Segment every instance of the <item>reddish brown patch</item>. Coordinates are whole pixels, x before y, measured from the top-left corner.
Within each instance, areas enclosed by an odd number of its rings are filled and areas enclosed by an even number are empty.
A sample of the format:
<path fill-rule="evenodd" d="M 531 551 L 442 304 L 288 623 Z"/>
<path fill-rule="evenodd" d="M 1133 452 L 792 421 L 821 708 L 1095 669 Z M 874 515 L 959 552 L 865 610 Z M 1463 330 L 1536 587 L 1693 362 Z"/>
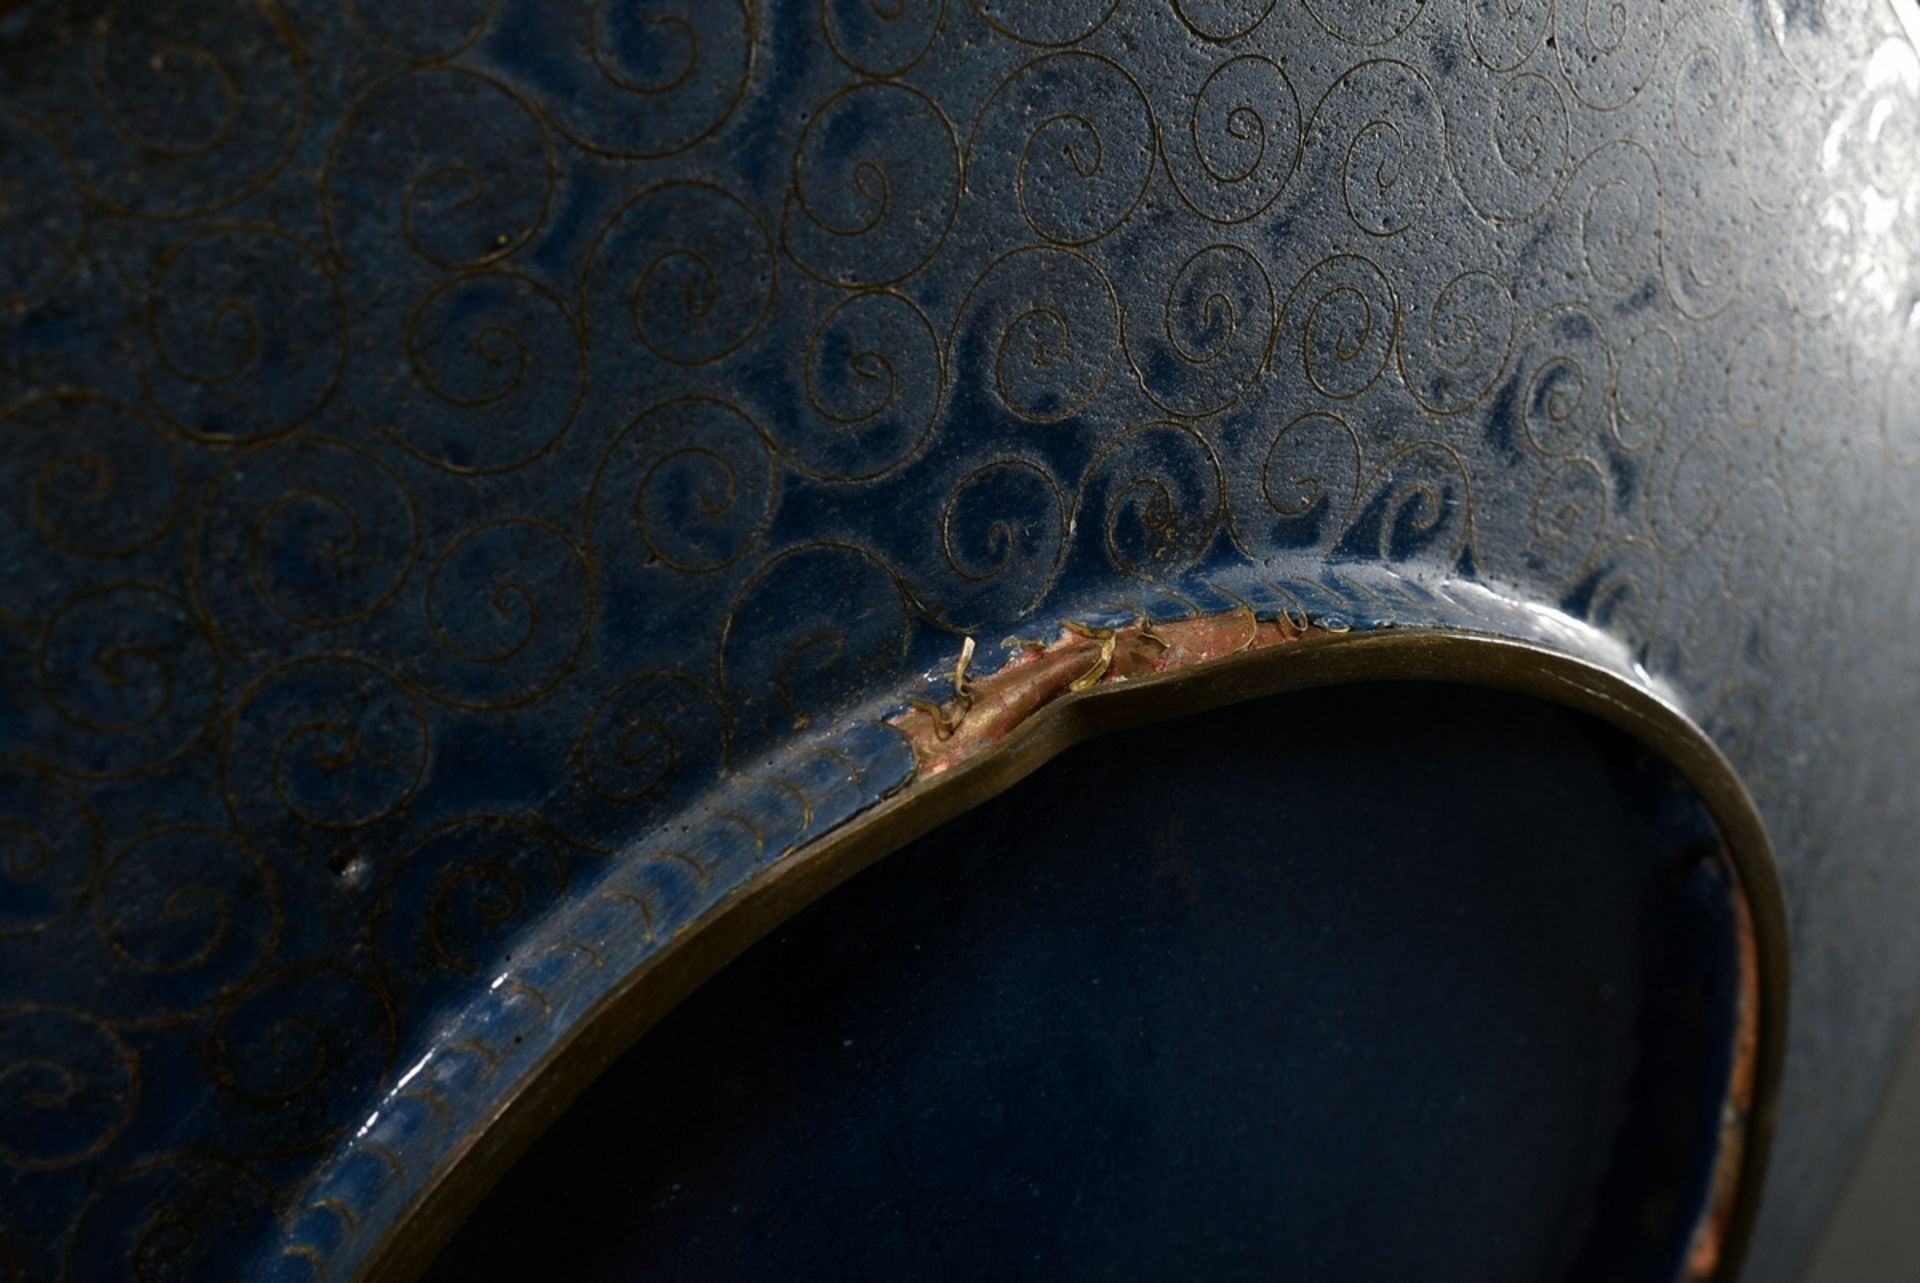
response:
<path fill-rule="evenodd" d="M 892 721 L 913 743 L 920 777 L 935 775 L 967 759 L 981 748 L 1001 740 L 1044 707 L 1069 694 L 1158 675 L 1210 662 L 1233 654 L 1291 643 L 1327 631 L 1304 621 L 1258 620 L 1249 609 L 1236 612 L 1157 624 L 1140 623 L 1116 629 L 1098 629 L 1068 622 L 1052 642 L 1029 644 L 995 674 L 975 680 L 966 678 L 964 660 L 956 672 L 954 697 L 937 705 L 919 701 Z"/>
<path fill-rule="evenodd" d="M 1757 935 L 1748 900 L 1736 876 L 1733 898 L 1739 934 L 1740 987 L 1735 1047 L 1708 1210 L 1695 1234 L 1687 1265 L 1687 1283 L 1704 1283 L 1718 1276 L 1739 1196 L 1756 1087 L 1760 1047 L 1760 989 Z"/>

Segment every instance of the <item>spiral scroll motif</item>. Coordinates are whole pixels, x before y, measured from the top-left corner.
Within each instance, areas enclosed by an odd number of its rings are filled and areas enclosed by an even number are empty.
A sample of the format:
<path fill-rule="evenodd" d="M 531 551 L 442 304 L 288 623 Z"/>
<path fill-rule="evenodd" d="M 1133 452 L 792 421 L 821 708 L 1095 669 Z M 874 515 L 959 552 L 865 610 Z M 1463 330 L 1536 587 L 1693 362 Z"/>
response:
<path fill-rule="evenodd" d="M 1337 157 L 1340 188 L 1348 215 L 1357 227 L 1372 236 L 1387 237 L 1402 233 L 1419 221 L 1434 197 L 1444 165 L 1445 127 L 1437 99 L 1427 78 L 1407 63 L 1386 59 L 1365 62 L 1344 74 L 1328 91 L 1317 108 L 1309 148 L 1326 162 Z"/>
<path fill-rule="evenodd" d="M 692 677 L 664 671 L 628 679 L 601 698 L 590 715 L 575 748 L 576 763 L 589 788 L 609 802 L 636 803 L 689 781 L 702 779 L 726 761 L 730 730 L 727 710 L 715 694 Z"/>
<path fill-rule="evenodd" d="M 579 332 L 560 297 L 527 277 L 496 270 L 458 276 L 435 287 L 409 314 L 402 343 L 412 377 L 392 388 L 384 432 L 409 451 L 449 471 L 468 473 L 504 472 L 521 467 L 548 451 L 571 425 L 585 386 L 585 357 Z"/>
<path fill-rule="evenodd" d="M 260 1235 L 274 1225 L 273 1187 L 243 1164 L 187 1154 L 150 1157 L 120 1172 L 94 1194 L 81 1213 L 66 1252 L 65 1277 L 176 1280 L 239 1276 Z"/>
<path fill-rule="evenodd" d="M 39 1170 L 71 1166 L 107 1149 L 133 1113 L 138 1089 L 138 1064 L 132 1051 L 108 1029 L 83 1015 L 51 1009 L 29 1008 L 0 1012 L 0 1164 Z"/>
<path fill-rule="evenodd" d="M 1576 458 L 1560 463 L 1536 489 L 1532 507 L 1532 537 L 1527 554 L 1530 567 L 1551 583 L 1566 584 L 1586 565 L 1606 530 L 1609 513 L 1609 484 L 1601 468 L 1588 458 Z"/>
<path fill-rule="evenodd" d="M 812 113 L 795 152 L 793 192 L 788 196 L 782 239 L 787 252 L 814 276 L 839 286 L 872 286 L 893 282 L 919 269 L 939 250 L 959 204 L 959 149 L 949 122 L 936 104 L 919 92 L 900 85 L 866 83 L 841 91 Z"/>
<path fill-rule="evenodd" d="M 321 184 L 332 247 L 348 267 L 382 260 L 401 243 L 426 262 L 443 270 L 480 266 L 507 257 L 525 245 L 545 220 L 552 197 L 554 154 L 544 126 L 523 98 L 497 79 L 465 69 L 437 68 L 405 73 L 374 86 L 353 105 L 331 142 Z"/>
<path fill-rule="evenodd" d="M 1822 90 L 1831 90 L 1843 83 L 1848 72 L 1866 60 L 1878 35 L 1870 22 L 1846 24 L 1822 21 L 1829 16 L 1819 9 L 1810 10 L 1795 0 L 1760 0 L 1750 7 L 1754 16 L 1771 37 L 1774 50 L 1785 59 L 1796 77 Z M 1826 42 L 1807 40 L 1812 33 L 1826 36 Z"/>
<path fill-rule="evenodd" d="M 348 18 L 363 37 L 382 50 L 418 63 L 451 57 L 474 42 L 499 8 L 503 0 L 448 0 L 418 9 L 361 0 L 340 0 Z"/>
<path fill-rule="evenodd" d="M 1633 654 L 1644 662 L 1646 649 L 1657 630 L 1661 617 L 1666 573 L 1658 551 L 1644 541 L 1631 538 L 1603 547 L 1593 555 L 1582 577 L 1567 598 L 1578 614 L 1623 640 Z"/>
<path fill-rule="evenodd" d="M 1156 127 L 1152 111 L 1138 83 L 1120 64 L 1093 54 L 1075 52 L 1048 55 L 1031 62 L 1001 84 L 982 110 L 966 152 L 970 187 L 1016 203 L 1033 231 L 1054 244 L 1079 245 L 1098 240 L 1118 227 L 1141 202 L 1154 168 Z"/>
<path fill-rule="evenodd" d="M 746 733 L 777 727 L 786 732 L 805 730 L 855 690 L 873 668 L 898 663 L 907 643 L 908 601 L 894 572 L 870 553 L 846 544 L 816 543 L 783 551 L 759 566 L 730 608 L 721 652 L 725 687 Z M 863 603 L 859 612 L 844 609 L 848 602 Z"/>
<path fill-rule="evenodd" d="M 1469 544 L 1473 531 L 1471 481 L 1458 453 L 1437 442 L 1420 442 L 1402 449 L 1381 463 L 1362 484 L 1362 499 L 1336 550 L 1347 555 L 1372 557 L 1392 565 L 1413 562 L 1444 565 L 1453 562 Z"/>
<path fill-rule="evenodd" d="M 425 606 L 428 629 L 437 650 L 430 659 L 415 655 L 417 687 L 445 703 L 474 708 L 513 707 L 541 697 L 570 670 L 586 640 L 595 608 L 592 575 L 583 556 L 563 530 L 542 521 L 510 517 L 464 532 L 437 557 L 427 579 Z"/>
<path fill-rule="evenodd" d="M 1234 488 L 1230 511 L 1241 547 L 1328 551 L 1344 529 L 1357 500 L 1361 479 L 1362 456 L 1359 439 L 1351 426 L 1337 415 L 1310 411 L 1295 418 L 1272 436 L 1257 474 L 1229 474 Z"/>
<path fill-rule="evenodd" d="M 1313 266 L 1295 286 L 1285 305 L 1280 341 L 1291 365 L 1296 358 L 1309 383 L 1323 395 L 1338 400 L 1354 398 L 1372 387 L 1386 369 L 1394 350 L 1399 326 L 1399 303 L 1380 267 L 1370 259 L 1356 255 L 1338 255 Z"/>
<path fill-rule="evenodd" d="M 1629 338 L 1620 357 L 1618 379 L 1614 393 L 1614 433 L 1622 448 L 1637 451 L 1660 442 L 1677 412 L 1685 365 L 1678 341 L 1667 329 L 1653 325 Z"/>
<path fill-rule="evenodd" d="M 1691 155 L 1708 157 L 1728 146 L 1745 111 L 1747 58 L 1743 45 L 1718 39 L 1717 21 L 1724 23 L 1726 14 L 1704 6 L 1684 14 L 1672 33 L 1664 57 L 1673 134 Z"/>
<path fill-rule="evenodd" d="M 699 365 L 719 359 L 742 345 L 766 316 L 774 300 L 776 274 L 773 242 L 758 215 L 731 193 L 703 182 L 670 183 L 638 195 L 611 220 L 594 247 L 583 291 L 583 309 L 594 345 L 619 363 L 642 358 L 643 353 L 677 365 Z"/>
<path fill-rule="evenodd" d="M 1449 113 L 1449 162 L 1477 212 L 1494 222 L 1523 222 L 1536 216 L 1558 191 L 1572 167 L 1570 112 L 1561 90 L 1548 78 L 1528 71 L 1503 80 L 1494 95 L 1492 112 L 1485 111 L 1484 90 L 1470 95 L 1468 108 Z"/>
<path fill-rule="evenodd" d="M 870 77 L 896 76 L 914 67 L 929 51 L 944 16 L 947 0 L 820 0 L 821 24 L 837 56 L 851 68 Z"/>
<path fill-rule="evenodd" d="M 1024 618 L 1042 601 L 1055 582 L 1066 546 L 1066 501 L 1049 470 L 1028 460 L 1005 457 L 969 471 L 950 488 L 940 509 L 937 565 L 916 578 L 925 610 L 947 627 L 963 629 Z M 914 549 L 916 560 L 927 560 L 929 550 Z"/>
<path fill-rule="evenodd" d="M 1014 416 L 1036 422 L 1054 422 L 1074 416 L 1100 392 L 1112 373 L 1120 340 L 1120 309 L 1110 282 L 1091 261 L 1065 250 L 1032 249 L 1015 252 L 994 262 L 973 286 L 956 325 L 949 367 L 987 380 L 994 399 Z"/>
<path fill-rule="evenodd" d="M 1693 550 L 1718 522 L 1724 510 L 1733 474 L 1732 451 L 1719 433 L 1702 432 L 1685 443 L 1672 457 L 1659 488 L 1654 491 L 1651 516 L 1653 532 L 1660 548 L 1671 555 L 1683 555 Z"/>
<path fill-rule="evenodd" d="M 335 391 L 345 359 L 345 303 L 339 288 L 313 246 L 269 226 L 238 225 L 202 230 L 174 246 L 163 257 L 153 283 L 147 316 L 154 361 L 142 378 L 147 394 L 171 422 L 189 435 L 212 441 L 253 442 L 282 434 L 306 424 Z"/>
<path fill-rule="evenodd" d="M 1075 501 L 1076 524 L 1103 541 L 1105 559 L 1120 572 L 1148 579 L 1166 579 L 1194 564 L 1208 548 L 1224 518 L 1224 488 L 1218 464 L 1205 440 L 1191 429 L 1177 423 L 1147 423 L 1123 432 L 1090 466 Z"/>
<path fill-rule="evenodd" d="M 260 847 L 271 848 L 278 836 L 297 846 L 312 846 L 316 839 L 356 830 L 399 812 L 411 799 L 427 762 L 428 732 L 425 714 L 417 699 L 391 674 L 367 662 L 343 657 L 317 657 L 289 663 L 270 673 L 240 699 L 227 727 L 221 754 L 228 804 L 239 826 Z"/>
<path fill-rule="evenodd" d="M 415 561 L 420 535 L 416 502 L 390 465 L 361 447 L 315 435 L 265 446 L 241 456 L 208 489 L 195 525 L 191 564 L 197 597 L 211 614 L 224 644 L 245 654 L 286 645 L 298 636 L 350 626 L 378 614 L 398 592 Z"/>
<path fill-rule="evenodd" d="M 913 454 L 933 430 L 944 389 L 941 343 L 925 313 L 898 293 L 866 292 L 839 303 L 822 321 L 809 338 L 804 369 L 808 402 L 819 418 L 797 414 L 774 416 L 765 427 L 777 448 L 795 466 L 821 477 L 844 480 L 865 479 L 886 472 Z"/>
<path fill-rule="evenodd" d="M 1427 0 L 1306 0 L 1306 6 L 1327 32 L 1348 43 L 1360 46 L 1375 46 L 1389 43 L 1407 30 L 1424 9 Z"/>
<path fill-rule="evenodd" d="M 1597 448 L 1610 430 L 1609 414 L 1615 383 L 1612 352 L 1599 318 L 1585 308 L 1570 305 L 1550 309 L 1532 318 L 1517 347 L 1515 367 L 1522 416 L 1528 441 L 1545 456 L 1564 456 L 1582 447 Z"/>
<path fill-rule="evenodd" d="M 1241 223 L 1265 211 L 1279 196 L 1299 166 L 1304 139 L 1304 120 L 1297 92 L 1280 63 L 1258 54 L 1235 57 L 1212 69 L 1193 97 L 1184 126 L 1162 129 L 1161 144 L 1170 173 L 1183 199 L 1205 218 L 1222 223 Z"/>
<path fill-rule="evenodd" d="M 1457 414 L 1478 406 L 1492 390 L 1505 370 L 1515 335 L 1515 303 L 1507 286 L 1490 272 L 1469 269 L 1448 280 L 1428 306 L 1415 299 L 1400 330 L 1398 358 L 1402 378 L 1410 394 L 1429 412 L 1442 415 Z"/>
<path fill-rule="evenodd" d="M 1571 180 L 1565 205 L 1580 217 L 1581 241 L 1585 269 L 1590 278 L 1605 289 L 1622 293 L 1654 288 L 1660 253 L 1661 200 L 1658 176 L 1651 157 L 1635 143 L 1611 143 L 1584 159 Z"/>
<path fill-rule="evenodd" d="M 707 398 L 686 398 L 646 410 L 613 445 L 601 461 L 588 502 L 588 527 L 597 559 L 603 563 L 656 563 L 687 575 L 721 570 L 743 558 L 758 540 L 771 512 L 774 482 L 767 447 L 755 424 L 731 404 Z"/>
<path fill-rule="evenodd" d="M 1667 226 L 1660 239 L 1661 265 L 1666 292 L 1683 315 L 1699 321 L 1718 317 L 1739 298 L 1747 283 L 1748 256 L 1740 248 L 1751 241 L 1751 229 L 1742 209 L 1698 209 L 1699 195 L 1682 189 L 1667 193 L 1668 206 L 1662 217 Z"/>
<path fill-rule="evenodd" d="M 529 823 L 507 817 L 482 815 L 449 821 L 399 857 L 382 893 L 372 932 L 388 984 L 407 1002 L 420 1001 L 459 977 L 497 971 L 512 948 L 512 933 L 553 901 L 566 882 L 565 868 L 550 839 Z"/>
<path fill-rule="evenodd" d="M 182 218 L 214 212 L 247 197 L 271 182 L 285 165 L 305 123 L 308 89 L 295 35 L 266 7 L 243 0 L 211 0 L 178 14 L 138 0 L 119 0 L 93 27 L 85 63 L 92 109 L 72 119 L 66 142 L 89 188 L 112 209 L 142 218 Z"/>
<path fill-rule="evenodd" d="M 105 585 L 73 599 L 50 620 L 40 642 L 35 674 L 40 693 L 60 719 L 46 740 L 50 757 L 72 773 L 104 777 L 140 773 L 170 762 L 193 747 L 207 726 L 219 701 L 221 666 L 211 639 L 185 602 L 166 591 L 143 583 Z"/>
<path fill-rule="evenodd" d="M 1664 6 L 1644 0 L 1557 0 L 1554 11 L 1555 46 L 1563 72 L 1584 104 L 1598 110 L 1613 110 L 1628 104 L 1645 87 L 1666 39 Z"/>
<path fill-rule="evenodd" d="M 1177 268 L 1142 272 L 1143 280 L 1169 282 L 1163 300 L 1143 300 L 1127 309 L 1125 333 L 1127 350 L 1141 384 L 1156 403 L 1173 415 L 1202 416 L 1220 411 L 1243 398 L 1266 367 L 1277 323 L 1274 289 L 1257 257 L 1234 245 L 1213 244 L 1192 253 Z"/>
<path fill-rule="evenodd" d="M 229 1152 L 260 1155 L 286 1152 L 323 1141 L 340 1130 L 345 1106 L 366 1096 L 390 1072 L 395 1040 L 392 1010 L 369 977 L 336 963 L 296 962 L 270 970 L 227 998 L 212 1022 L 201 1054 L 218 1088 L 224 1140 Z"/>
<path fill-rule="evenodd" d="M 113 1012 L 122 1023 L 149 1023 L 203 1011 L 247 981 L 276 945 L 282 918 L 276 883 L 265 862 L 234 833 L 205 826 L 182 824 L 161 827 L 135 837 L 114 853 L 90 907 L 96 939 L 112 954 L 100 992 L 89 996 L 93 1009 Z"/>
<path fill-rule="evenodd" d="M 178 456 L 151 418 L 135 407 L 98 394 L 71 391 L 40 396 L 0 412 L 0 485 L 6 489 L 0 507 L 0 540 L 14 549 L 42 549 L 32 575 L 0 576 L 0 617 L 24 623 L 42 621 L 63 602 L 75 583 L 92 577 L 100 567 L 124 562 L 166 535 L 174 524 L 183 498 Z"/>
<path fill-rule="evenodd" d="M 746 0 L 584 0 L 581 4 L 554 5 L 541 0 L 503 0 L 503 11 L 488 33 L 527 95 L 576 143 L 594 151 L 625 158 L 660 158 L 678 153 L 708 138 L 732 116 L 745 89 L 753 50 L 755 19 Z"/>

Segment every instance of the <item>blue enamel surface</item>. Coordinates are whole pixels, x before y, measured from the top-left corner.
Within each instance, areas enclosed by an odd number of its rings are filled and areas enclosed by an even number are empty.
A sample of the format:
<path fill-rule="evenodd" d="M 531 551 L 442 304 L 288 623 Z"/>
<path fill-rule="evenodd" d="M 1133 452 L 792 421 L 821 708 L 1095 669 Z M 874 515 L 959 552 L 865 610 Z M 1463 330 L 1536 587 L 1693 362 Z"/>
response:
<path fill-rule="evenodd" d="M 1046 633 L 1061 621 L 1286 608 L 1350 626 L 1437 624 L 1541 640 L 1652 688 L 1701 721 L 1741 771 L 1768 822 L 1794 908 L 1795 1024 L 1775 1179 L 1750 1278 L 1784 1281 L 1817 1233 L 1920 977 L 1915 830 L 1915 401 L 1920 60 L 1886 8 L 1772 4 L 1596 7 L 1447 0 L 959 0 L 640 3 L 26 0 L 0 17 L 0 1280 L 352 1272 L 433 1166 L 587 1003 L 668 934 L 790 846 L 902 783 L 905 750 L 870 724 L 949 673 L 962 640 Z"/>

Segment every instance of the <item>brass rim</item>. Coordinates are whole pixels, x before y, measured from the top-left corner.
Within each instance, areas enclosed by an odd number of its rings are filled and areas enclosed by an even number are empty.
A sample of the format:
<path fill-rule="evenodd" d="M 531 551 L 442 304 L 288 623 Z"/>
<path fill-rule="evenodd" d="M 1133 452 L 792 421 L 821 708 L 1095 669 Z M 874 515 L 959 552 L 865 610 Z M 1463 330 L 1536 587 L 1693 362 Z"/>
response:
<path fill-rule="evenodd" d="M 418 1278 L 489 1189 L 585 1088 L 671 1009 L 754 943 L 850 877 L 947 821 L 1005 791 L 1066 750 L 1093 737 L 1267 696 L 1365 682 L 1417 681 L 1457 683 L 1530 695 L 1598 717 L 1660 755 L 1694 789 L 1716 826 L 1752 917 L 1759 999 L 1752 1109 L 1746 1127 L 1735 1201 L 1727 1220 L 1717 1279 L 1738 1278 L 1761 1201 L 1785 1047 L 1789 970 L 1784 896 L 1763 823 L 1735 769 L 1690 718 L 1655 693 L 1589 660 L 1530 643 L 1460 630 L 1385 629 L 1315 637 L 1122 684 L 1097 686 L 1050 703 L 993 747 L 941 774 L 917 780 L 736 888 L 620 981 L 496 1102 L 491 1111 L 432 1172 L 357 1271 L 360 1283 L 409 1283 Z"/>

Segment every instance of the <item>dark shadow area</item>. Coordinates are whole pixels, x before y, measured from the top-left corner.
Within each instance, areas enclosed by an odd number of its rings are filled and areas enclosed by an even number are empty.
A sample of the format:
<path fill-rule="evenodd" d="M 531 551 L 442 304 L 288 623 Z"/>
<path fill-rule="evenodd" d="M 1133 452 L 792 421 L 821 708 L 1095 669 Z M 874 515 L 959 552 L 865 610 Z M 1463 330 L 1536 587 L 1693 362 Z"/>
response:
<path fill-rule="evenodd" d="M 1736 924 L 1716 841 L 1702 810 L 1664 765 L 1596 721 L 1533 700 L 1461 688 L 1386 684 L 1292 695 L 1112 736 L 1070 751 L 1018 786 L 859 875 L 737 960 L 626 1054 L 498 1185 L 430 1271 L 432 1283 L 514 1280 L 1278 1279 L 1481 1283 L 1672 1279 L 1703 1202 L 1716 1138 L 1737 989 Z"/>

